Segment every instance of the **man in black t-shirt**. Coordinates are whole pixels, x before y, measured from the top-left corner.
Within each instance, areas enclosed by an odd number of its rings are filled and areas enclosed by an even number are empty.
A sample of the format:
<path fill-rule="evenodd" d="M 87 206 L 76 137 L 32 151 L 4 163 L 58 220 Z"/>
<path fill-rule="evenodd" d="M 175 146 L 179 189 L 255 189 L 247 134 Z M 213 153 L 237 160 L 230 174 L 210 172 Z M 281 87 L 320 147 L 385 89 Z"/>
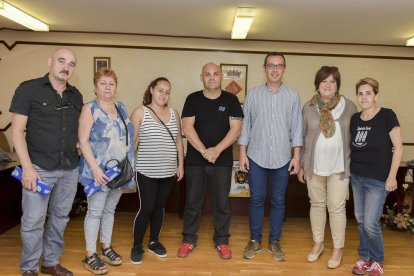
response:
<path fill-rule="evenodd" d="M 63 235 L 77 189 L 78 177 L 78 155 L 76 146 L 77 142 L 78 121 L 83 102 L 82 94 L 75 87 L 68 84 L 69 79 L 74 71 L 77 62 L 75 54 L 69 49 L 61 48 L 56 50 L 48 60 L 50 71 L 43 77 L 27 81 L 19 85 L 13 97 L 9 111 L 12 112 L 12 136 L 14 146 L 22 167 L 22 208 L 23 212 L 21 223 L 22 252 L 20 266 L 23 275 L 38 275 L 38 261 L 42 258 L 41 272 L 45 274 L 70 276 L 74 274 L 60 265 L 59 260 L 63 250 Z M 40 180 L 52 188 L 49 195 L 44 196 L 36 192 L 38 188 L 35 181 Z M 46 214 L 48 218 L 44 227 Z"/>
<path fill-rule="evenodd" d="M 189 95 L 185 102 L 182 114 L 182 129 L 188 141 L 187 149 L 185 174 L 186 180 L 186 203 L 183 221 L 183 242 L 178 251 L 178 257 L 187 258 L 197 243 L 197 233 L 200 223 L 201 210 L 205 193 L 209 190 L 213 198 L 214 222 L 215 231 L 214 236 L 215 246 L 220 257 L 229 260 L 232 256 L 228 243 L 230 223 L 230 212 L 228 195 L 230 190 L 233 159 L 232 154 L 232 145 L 236 140 L 240 133 L 242 122 L 243 113 L 237 97 L 230 93 L 221 90 L 222 73 L 219 66 L 213 63 L 204 64 L 200 77 L 205 89 Z"/>

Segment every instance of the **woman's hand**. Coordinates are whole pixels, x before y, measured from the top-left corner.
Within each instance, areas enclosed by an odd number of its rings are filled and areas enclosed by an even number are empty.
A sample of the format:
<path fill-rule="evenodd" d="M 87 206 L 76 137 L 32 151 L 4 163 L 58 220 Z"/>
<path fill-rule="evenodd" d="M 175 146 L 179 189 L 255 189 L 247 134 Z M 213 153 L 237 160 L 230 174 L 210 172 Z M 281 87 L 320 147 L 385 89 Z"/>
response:
<path fill-rule="evenodd" d="M 305 172 L 303 168 L 300 168 L 297 175 L 299 181 L 305 184 L 306 182 L 306 177 Z"/>
<path fill-rule="evenodd" d="M 181 180 L 184 176 L 184 168 L 183 166 L 179 166 L 177 172 L 177 182 Z"/>
<path fill-rule="evenodd" d="M 93 177 L 96 184 L 105 185 L 106 185 L 107 182 L 109 182 L 110 178 L 105 175 L 102 169 L 98 166 L 95 167 L 91 169 L 92 171 Z"/>
<path fill-rule="evenodd" d="M 385 185 L 385 190 L 391 192 L 397 189 L 397 182 L 395 178 L 387 178 Z"/>

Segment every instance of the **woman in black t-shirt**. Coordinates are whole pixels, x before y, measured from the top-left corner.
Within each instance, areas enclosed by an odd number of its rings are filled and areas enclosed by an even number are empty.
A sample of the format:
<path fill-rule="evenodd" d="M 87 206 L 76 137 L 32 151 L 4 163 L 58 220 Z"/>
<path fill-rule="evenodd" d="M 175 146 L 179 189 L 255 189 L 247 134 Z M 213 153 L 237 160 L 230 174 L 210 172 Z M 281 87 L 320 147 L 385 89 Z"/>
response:
<path fill-rule="evenodd" d="M 360 243 L 358 249 L 360 258 L 353 268 L 353 274 L 363 274 L 369 270 L 371 275 L 383 275 L 384 250 L 380 220 L 383 208 L 388 192 L 393 191 L 397 188 L 396 176 L 402 157 L 403 150 L 400 126 L 395 113 L 390 109 L 378 107 L 376 103 L 379 84 L 374 78 L 363 78 L 356 85 L 356 91 L 357 99 L 362 111 L 353 115 L 350 126 L 351 130 L 351 182 L 353 191 L 355 216 L 358 223 L 358 229 L 360 237 Z"/>

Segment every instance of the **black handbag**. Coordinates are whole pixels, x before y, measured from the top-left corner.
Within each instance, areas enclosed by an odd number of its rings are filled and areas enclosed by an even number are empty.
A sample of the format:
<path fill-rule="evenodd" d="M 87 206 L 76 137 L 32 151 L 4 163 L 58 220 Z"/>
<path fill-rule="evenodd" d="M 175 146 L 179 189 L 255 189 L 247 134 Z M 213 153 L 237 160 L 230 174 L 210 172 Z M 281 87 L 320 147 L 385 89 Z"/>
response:
<path fill-rule="evenodd" d="M 106 186 L 107 186 L 112 189 L 116 189 L 126 184 L 133 178 L 134 174 L 134 172 L 128 158 L 126 157 L 123 161 L 119 162 L 118 160 L 114 159 L 108 161 L 107 164 L 112 161 L 114 161 L 118 162 L 117 166 L 122 172 L 121 174 L 106 184 Z M 108 170 L 107 166 L 105 166 L 105 170 Z"/>
<path fill-rule="evenodd" d="M 105 166 L 105 170 L 108 170 L 107 166 L 109 162 L 115 161 L 119 164 L 117 164 L 118 168 L 123 172 L 121 174 L 106 184 L 106 186 L 107 186 L 112 189 L 116 189 L 126 184 L 133 178 L 134 174 L 134 172 L 128 158 L 128 149 L 127 150 L 125 159 L 121 161 L 114 159 L 109 160 L 106 164 Z M 128 138 L 129 138 L 128 129 L 124 119 L 118 108 L 116 104 L 115 105 L 116 109 L 120 117 L 121 118 L 126 130 L 126 144 L 128 148 Z"/>

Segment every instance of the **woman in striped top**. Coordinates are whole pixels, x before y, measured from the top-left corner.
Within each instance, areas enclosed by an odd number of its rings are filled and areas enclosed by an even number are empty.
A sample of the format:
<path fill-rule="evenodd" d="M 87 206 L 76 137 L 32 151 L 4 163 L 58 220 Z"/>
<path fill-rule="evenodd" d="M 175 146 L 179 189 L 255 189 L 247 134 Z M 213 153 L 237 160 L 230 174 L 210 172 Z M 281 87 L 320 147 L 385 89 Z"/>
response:
<path fill-rule="evenodd" d="M 177 111 L 167 106 L 171 90 L 171 85 L 167 78 L 161 77 L 151 82 L 144 94 L 142 107 L 135 108 L 131 116 L 131 121 L 134 126 L 134 145 L 137 149 L 135 166 L 140 206 L 134 222 L 134 243 L 131 252 L 131 264 L 141 264 L 143 251 L 142 241 L 149 223 L 150 225 L 150 239 L 148 247 L 148 251 L 159 257 L 167 257 L 166 248 L 158 241 L 164 217 L 164 207 L 174 183 L 182 179 L 184 174 L 184 168 L 183 164 L 184 158 L 180 118 Z"/>

